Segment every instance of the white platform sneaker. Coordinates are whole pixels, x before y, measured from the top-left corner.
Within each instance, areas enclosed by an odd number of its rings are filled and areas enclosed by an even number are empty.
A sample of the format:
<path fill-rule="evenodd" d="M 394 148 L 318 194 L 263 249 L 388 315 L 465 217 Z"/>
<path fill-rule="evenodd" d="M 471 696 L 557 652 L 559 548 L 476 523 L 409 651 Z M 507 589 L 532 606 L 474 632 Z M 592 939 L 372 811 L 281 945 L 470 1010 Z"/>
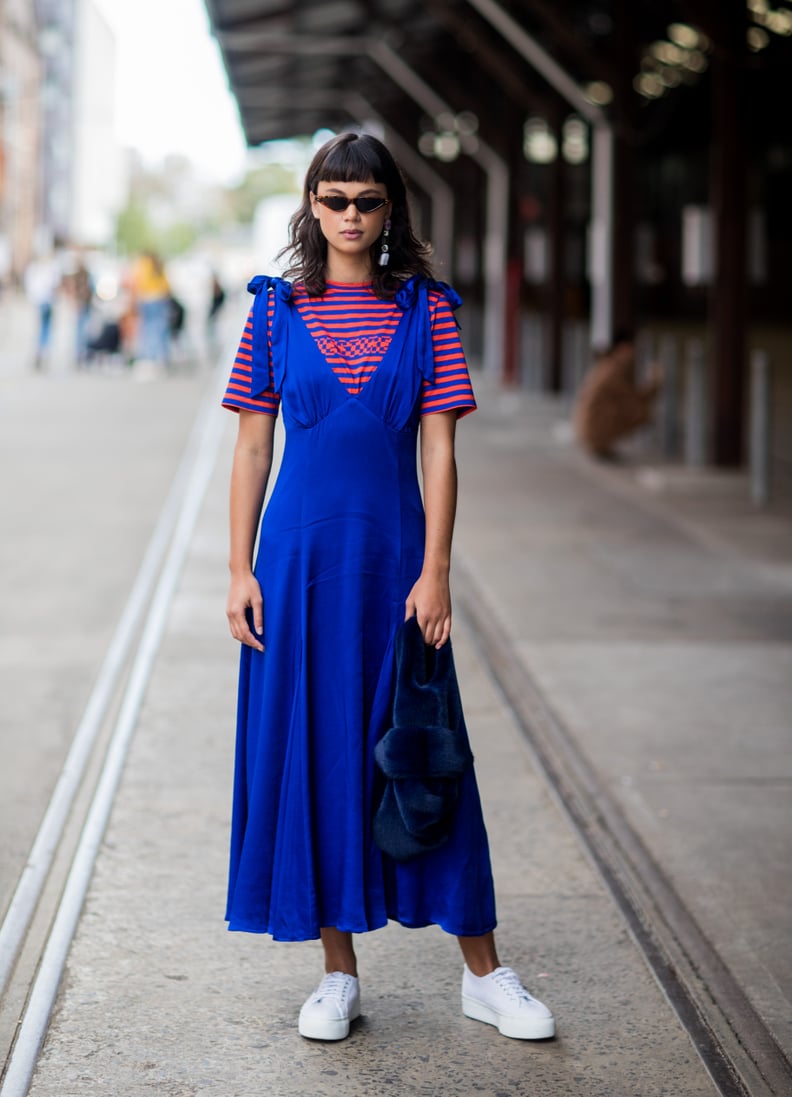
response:
<path fill-rule="evenodd" d="M 544 1004 L 531 996 L 523 986 L 518 976 L 510 967 L 500 967 L 484 977 L 476 977 L 465 964 L 462 985 L 462 1010 L 466 1016 L 495 1026 L 502 1035 L 517 1039 L 535 1040 L 552 1038 L 555 1034 L 554 1016 Z"/>
<path fill-rule="evenodd" d="M 300 1012 L 298 1028 L 300 1035 L 307 1038 L 327 1041 L 340 1040 L 348 1036 L 351 1021 L 360 1016 L 359 978 L 340 972 L 333 972 L 325 975 L 320 984 L 303 1005 Z"/>

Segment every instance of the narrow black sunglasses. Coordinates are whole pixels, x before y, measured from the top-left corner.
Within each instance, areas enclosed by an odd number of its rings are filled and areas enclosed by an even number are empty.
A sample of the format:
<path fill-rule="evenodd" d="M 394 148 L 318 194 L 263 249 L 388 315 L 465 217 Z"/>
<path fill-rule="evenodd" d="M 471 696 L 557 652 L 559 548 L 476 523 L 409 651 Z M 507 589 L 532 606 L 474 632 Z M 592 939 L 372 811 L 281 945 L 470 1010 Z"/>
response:
<path fill-rule="evenodd" d="M 376 196 L 349 198 L 342 195 L 328 195 L 324 196 L 314 195 L 316 201 L 321 203 L 334 212 L 344 212 L 350 204 L 354 205 L 361 214 L 371 213 L 379 209 L 387 203 L 389 199 Z"/>

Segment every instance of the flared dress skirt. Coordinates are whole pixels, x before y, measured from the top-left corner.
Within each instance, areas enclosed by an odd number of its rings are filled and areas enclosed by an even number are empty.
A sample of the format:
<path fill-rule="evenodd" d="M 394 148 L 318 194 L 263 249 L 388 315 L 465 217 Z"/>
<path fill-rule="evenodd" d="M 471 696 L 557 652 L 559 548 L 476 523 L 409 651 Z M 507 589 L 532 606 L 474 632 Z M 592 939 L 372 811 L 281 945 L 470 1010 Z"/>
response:
<path fill-rule="evenodd" d="M 414 927 L 436 924 L 452 934 L 480 935 L 495 927 L 495 905 L 487 837 L 473 768 L 464 777 L 451 836 L 443 846 L 402 864 L 380 852 L 371 835 L 381 778 L 374 766 L 374 746 L 388 728 L 394 683 L 394 641 L 408 595 L 421 570 L 424 550 L 424 514 L 417 476 L 416 448 L 422 381 L 434 368 L 427 358 L 425 299 L 420 295 L 405 309 L 385 356 L 358 395 L 351 395 L 339 380 L 287 294 L 277 297 L 271 332 L 274 374 L 287 436 L 277 482 L 262 519 L 255 570 L 264 599 L 264 653 L 242 647 L 237 712 L 237 735 L 227 916 L 230 929 L 265 933 L 286 941 L 317 939 L 321 926 L 359 933 L 384 926 L 389 919 Z M 263 323 L 265 283 L 257 321 Z"/>

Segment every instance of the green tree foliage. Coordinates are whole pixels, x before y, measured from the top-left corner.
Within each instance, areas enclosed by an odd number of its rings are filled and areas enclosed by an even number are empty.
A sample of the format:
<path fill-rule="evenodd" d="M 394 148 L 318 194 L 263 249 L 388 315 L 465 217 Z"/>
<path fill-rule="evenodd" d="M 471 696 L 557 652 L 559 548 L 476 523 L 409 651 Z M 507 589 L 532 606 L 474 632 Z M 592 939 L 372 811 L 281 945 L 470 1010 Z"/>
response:
<path fill-rule="evenodd" d="M 157 243 L 156 234 L 149 220 L 145 204 L 138 198 L 130 198 L 128 204 L 118 215 L 116 226 L 116 241 L 120 253 L 127 255 L 155 247 Z"/>
<path fill-rule="evenodd" d="M 180 220 L 172 220 L 158 228 L 153 224 L 145 204 L 139 200 L 132 199 L 117 218 L 116 239 L 119 253 L 127 255 L 135 254 L 145 250 L 154 250 L 166 258 L 182 254 L 190 249 L 205 226 L 195 222 Z"/>
<path fill-rule="evenodd" d="M 273 162 L 251 168 L 236 186 L 210 185 L 196 177 L 190 162 L 180 156 L 170 156 L 157 171 L 139 165 L 133 170 L 128 202 L 117 218 L 116 241 L 119 254 L 129 256 L 151 248 L 167 259 L 187 252 L 199 238 L 223 233 L 227 229 L 252 223 L 258 203 L 276 194 L 293 193 L 297 196 L 301 186 L 297 170 L 293 164 Z"/>
<path fill-rule="evenodd" d="M 301 186 L 293 166 L 275 163 L 250 170 L 236 187 L 228 189 L 228 197 L 231 214 L 238 223 L 249 223 L 253 221 L 256 208 L 260 201 L 266 198 L 285 193 L 299 194 Z"/>

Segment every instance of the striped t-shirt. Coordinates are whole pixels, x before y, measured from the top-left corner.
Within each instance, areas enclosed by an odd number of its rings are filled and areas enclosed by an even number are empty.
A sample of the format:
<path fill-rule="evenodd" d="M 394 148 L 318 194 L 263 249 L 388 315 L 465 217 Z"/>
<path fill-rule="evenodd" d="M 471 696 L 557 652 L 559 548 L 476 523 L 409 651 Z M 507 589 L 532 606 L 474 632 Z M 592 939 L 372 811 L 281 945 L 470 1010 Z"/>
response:
<path fill-rule="evenodd" d="M 357 394 L 370 379 L 386 352 L 403 312 L 394 301 L 384 301 L 374 296 L 369 284 L 328 283 L 326 291 L 321 297 L 310 297 L 300 283 L 295 285 L 292 299 L 333 371 L 350 394 Z M 430 319 L 434 354 L 434 377 L 432 383 L 423 380 L 421 414 L 455 410 L 461 416 L 474 410 L 476 406 L 469 374 L 454 315 L 444 295 L 432 289 L 429 294 Z M 251 307 L 239 346 L 222 405 L 233 410 L 241 409 L 278 415 L 279 397 L 274 390 L 269 332 L 274 306 L 271 294 L 268 305 L 269 386 L 254 396 L 251 392 L 253 352 Z"/>

